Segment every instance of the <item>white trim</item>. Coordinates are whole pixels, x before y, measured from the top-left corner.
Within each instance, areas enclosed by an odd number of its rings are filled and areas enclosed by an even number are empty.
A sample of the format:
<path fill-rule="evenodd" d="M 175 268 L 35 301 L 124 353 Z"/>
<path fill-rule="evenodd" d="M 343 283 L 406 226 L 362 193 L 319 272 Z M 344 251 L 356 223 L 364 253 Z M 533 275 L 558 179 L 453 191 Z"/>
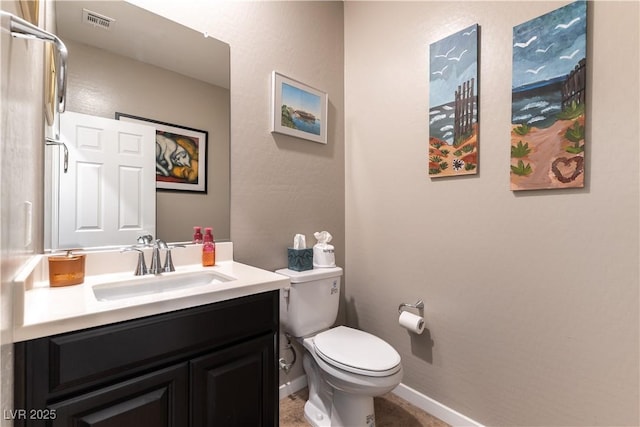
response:
<path fill-rule="evenodd" d="M 437 418 L 454 427 L 472 426 L 475 427 L 484 427 L 483 425 L 421 393 L 401 383 L 401 384 L 391 392 L 396 395 Z"/>
<path fill-rule="evenodd" d="M 282 399 L 306 387 L 307 385 L 307 380 L 306 375 L 303 375 L 279 386 L 279 399 Z"/>

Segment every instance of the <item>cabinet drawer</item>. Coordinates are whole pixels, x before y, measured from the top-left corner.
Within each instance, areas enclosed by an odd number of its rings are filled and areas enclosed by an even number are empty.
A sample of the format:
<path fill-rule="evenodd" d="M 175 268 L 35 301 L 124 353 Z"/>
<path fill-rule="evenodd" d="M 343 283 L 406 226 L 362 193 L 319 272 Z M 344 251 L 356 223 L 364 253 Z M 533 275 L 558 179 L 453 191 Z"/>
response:
<path fill-rule="evenodd" d="M 27 384 L 39 383 L 52 396 L 82 386 L 98 384 L 106 378 L 119 378 L 162 363 L 168 363 L 203 351 L 207 351 L 271 331 L 278 331 L 278 292 L 268 292 L 237 299 L 111 325 L 49 337 L 28 342 L 26 348 Z"/>

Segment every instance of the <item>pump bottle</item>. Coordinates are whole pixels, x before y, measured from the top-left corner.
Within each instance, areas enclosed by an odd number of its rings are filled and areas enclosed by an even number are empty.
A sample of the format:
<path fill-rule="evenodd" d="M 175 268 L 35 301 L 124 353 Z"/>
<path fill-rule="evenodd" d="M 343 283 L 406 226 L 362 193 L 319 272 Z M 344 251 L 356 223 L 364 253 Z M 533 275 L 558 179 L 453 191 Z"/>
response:
<path fill-rule="evenodd" d="M 194 226 L 194 231 L 192 243 L 199 244 L 203 243 L 203 237 L 201 231 L 201 227 L 197 226 Z"/>
<path fill-rule="evenodd" d="M 215 266 L 215 242 L 213 236 L 211 227 L 205 227 L 205 233 L 203 238 L 202 257 L 202 265 L 206 267 L 207 266 Z"/>

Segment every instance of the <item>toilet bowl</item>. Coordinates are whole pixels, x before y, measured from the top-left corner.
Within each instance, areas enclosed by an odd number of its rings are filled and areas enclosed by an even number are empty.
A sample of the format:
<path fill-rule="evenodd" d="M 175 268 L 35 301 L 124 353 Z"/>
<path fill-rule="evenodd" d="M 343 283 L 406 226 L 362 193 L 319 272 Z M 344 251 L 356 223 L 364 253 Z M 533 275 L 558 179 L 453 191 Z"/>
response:
<path fill-rule="evenodd" d="M 373 397 L 382 395 L 394 389 L 400 382 L 403 374 L 400 356 L 394 348 L 383 340 L 369 333 L 344 326 L 331 327 L 337 318 L 340 278 L 343 270 L 337 267 L 311 270 L 307 272 L 295 272 L 285 269 L 276 271 L 291 278 L 291 289 L 283 290 L 281 301 L 281 323 L 284 331 L 293 336 L 305 349 L 303 360 L 309 391 L 309 398 L 305 405 L 305 418 L 313 427 L 338 426 L 375 426 Z"/>
<path fill-rule="evenodd" d="M 304 363 L 309 385 L 309 400 L 305 406 L 305 418 L 314 426 L 375 426 L 375 418 L 373 397 L 382 395 L 394 389 L 401 381 L 403 372 L 398 353 L 387 343 L 371 334 L 344 326 L 339 326 L 320 333 L 316 336 L 303 339 L 302 343 L 306 350 Z"/>

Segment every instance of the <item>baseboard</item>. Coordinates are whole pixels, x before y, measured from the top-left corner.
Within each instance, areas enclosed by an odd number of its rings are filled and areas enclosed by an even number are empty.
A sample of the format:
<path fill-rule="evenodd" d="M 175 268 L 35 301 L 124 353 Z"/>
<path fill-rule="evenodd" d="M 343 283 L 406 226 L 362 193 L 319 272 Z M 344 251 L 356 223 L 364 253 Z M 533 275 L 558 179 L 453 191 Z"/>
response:
<path fill-rule="evenodd" d="M 454 427 L 484 427 L 483 425 L 467 417 L 431 398 L 401 383 L 401 384 L 391 392 L 396 395 L 437 418 Z"/>
<path fill-rule="evenodd" d="M 307 385 L 307 380 L 306 375 L 303 375 L 279 386 L 279 399 L 282 399 L 306 387 Z"/>

